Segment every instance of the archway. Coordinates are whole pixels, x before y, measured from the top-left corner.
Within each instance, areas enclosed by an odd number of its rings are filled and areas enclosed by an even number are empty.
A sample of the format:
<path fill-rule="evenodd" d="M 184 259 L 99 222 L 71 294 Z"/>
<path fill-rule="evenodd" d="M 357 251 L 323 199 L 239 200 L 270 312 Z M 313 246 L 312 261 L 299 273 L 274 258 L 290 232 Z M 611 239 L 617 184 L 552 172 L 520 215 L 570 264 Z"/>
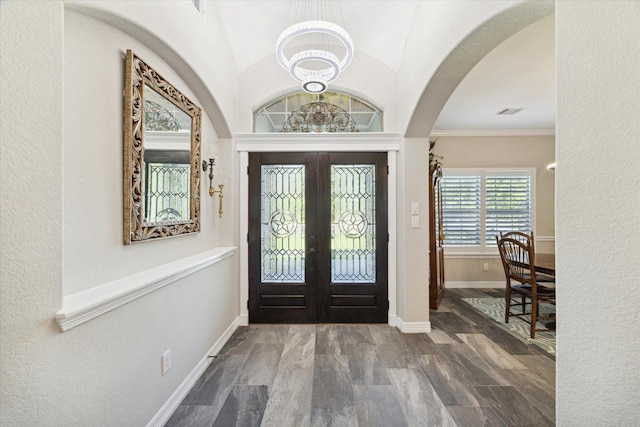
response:
<path fill-rule="evenodd" d="M 404 132 L 405 137 L 424 138 L 428 137 L 442 109 L 453 92 L 464 78 L 481 59 L 501 43 L 527 26 L 555 12 L 554 2 L 544 2 L 525 2 L 508 9 L 488 20 L 473 31 L 454 48 L 439 66 L 431 78 L 417 102 L 412 115 Z"/>

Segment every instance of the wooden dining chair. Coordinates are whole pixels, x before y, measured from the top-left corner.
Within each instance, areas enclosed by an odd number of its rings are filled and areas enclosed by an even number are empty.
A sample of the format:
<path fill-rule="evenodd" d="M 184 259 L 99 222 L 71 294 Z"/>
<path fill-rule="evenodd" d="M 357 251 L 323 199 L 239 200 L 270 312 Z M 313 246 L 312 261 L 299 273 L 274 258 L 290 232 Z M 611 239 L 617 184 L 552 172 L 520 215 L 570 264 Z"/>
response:
<path fill-rule="evenodd" d="M 540 317 L 539 307 L 541 303 L 555 304 L 555 288 L 544 286 L 537 280 L 535 269 L 535 254 L 532 234 L 529 238 L 524 238 L 519 234 L 507 237 L 506 233 L 502 238 L 496 237 L 498 248 L 505 273 L 506 282 L 505 303 L 505 323 L 508 323 L 511 316 L 517 317 L 530 324 L 530 338 L 535 338 L 536 330 L 549 331 L 549 328 L 538 328 L 537 321 L 555 320 L 555 317 Z M 521 313 L 516 312 L 512 307 L 521 307 Z M 520 297 L 519 303 L 514 298 Z"/>
<path fill-rule="evenodd" d="M 499 238 L 512 238 L 531 246 L 531 250 L 535 253 L 535 240 L 533 232 L 527 233 L 519 231 L 511 231 L 507 232 L 499 232 Z M 538 283 L 547 282 L 555 282 L 555 277 L 546 274 L 536 273 L 536 279 Z"/>

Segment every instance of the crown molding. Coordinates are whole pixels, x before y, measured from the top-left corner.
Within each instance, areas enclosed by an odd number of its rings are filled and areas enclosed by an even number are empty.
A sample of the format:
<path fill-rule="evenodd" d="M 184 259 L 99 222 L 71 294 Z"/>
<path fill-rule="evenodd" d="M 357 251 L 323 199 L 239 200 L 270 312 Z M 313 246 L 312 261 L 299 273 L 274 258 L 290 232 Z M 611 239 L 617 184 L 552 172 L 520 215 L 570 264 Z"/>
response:
<path fill-rule="evenodd" d="M 556 131 L 554 127 L 551 129 L 487 129 L 465 130 L 432 130 L 430 137 L 451 136 L 464 136 L 468 137 L 475 136 L 555 136 Z"/>

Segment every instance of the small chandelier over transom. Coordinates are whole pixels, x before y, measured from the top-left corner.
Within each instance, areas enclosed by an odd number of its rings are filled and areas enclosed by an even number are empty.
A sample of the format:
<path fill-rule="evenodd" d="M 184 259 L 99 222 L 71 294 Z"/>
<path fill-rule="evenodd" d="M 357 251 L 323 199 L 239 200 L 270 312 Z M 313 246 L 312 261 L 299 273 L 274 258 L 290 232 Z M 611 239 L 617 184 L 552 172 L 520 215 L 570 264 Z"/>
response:
<path fill-rule="evenodd" d="M 276 42 L 276 55 L 279 63 L 296 81 L 300 82 L 304 91 L 310 93 L 322 93 L 328 88 L 328 84 L 336 80 L 342 71 L 347 68 L 353 58 L 354 48 L 350 35 L 340 26 L 326 19 L 328 8 L 321 0 L 317 0 L 317 11 L 307 5 L 302 12 L 296 13 L 296 23 L 285 29 Z M 315 19 L 300 20 L 311 17 L 312 15 Z M 330 6 L 335 3 L 329 1 Z"/>

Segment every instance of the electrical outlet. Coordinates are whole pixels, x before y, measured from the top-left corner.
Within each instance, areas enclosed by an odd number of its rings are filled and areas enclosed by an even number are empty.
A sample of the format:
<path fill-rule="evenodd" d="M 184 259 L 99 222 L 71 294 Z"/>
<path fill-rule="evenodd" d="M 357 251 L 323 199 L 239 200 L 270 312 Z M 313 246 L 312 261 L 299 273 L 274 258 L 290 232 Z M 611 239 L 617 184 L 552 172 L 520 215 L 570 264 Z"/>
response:
<path fill-rule="evenodd" d="M 489 265 L 488 263 L 484 263 L 483 266 L 483 271 L 488 271 L 489 269 Z"/>
<path fill-rule="evenodd" d="M 162 356 L 161 360 L 162 370 L 162 374 L 163 376 L 170 370 L 172 366 L 172 362 L 171 349 L 168 349 Z"/>

